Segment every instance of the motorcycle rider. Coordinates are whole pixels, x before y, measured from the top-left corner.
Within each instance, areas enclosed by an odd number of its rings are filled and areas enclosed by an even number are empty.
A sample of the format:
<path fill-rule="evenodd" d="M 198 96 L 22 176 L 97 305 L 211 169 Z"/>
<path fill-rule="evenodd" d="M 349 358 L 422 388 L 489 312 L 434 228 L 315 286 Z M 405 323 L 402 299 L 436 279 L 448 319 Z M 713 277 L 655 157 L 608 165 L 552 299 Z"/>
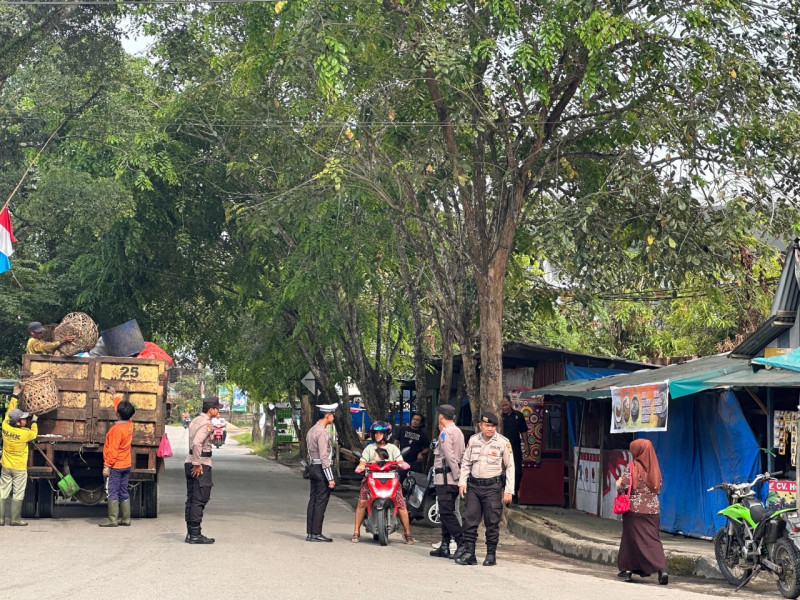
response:
<path fill-rule="evenodd" d="M 210 421 L 212 425 L 215 429 L 222 429 L 222 440 L 223 444 L 225 443 L 227 434 L 226 424 L 226 420 L 221 416 L 217 416 Z"/>
<path fill-rule="evenodd" d="M 359 474 L 364 472 L 366 463 L 375 461 L 380 458 L 377 454 L 377 449 L 382 449 L 388 453 L 389 460 L 399 462 L 403 469 L 408 469 L 410 465 L 404 461 L 398 447 L 389 443 L 392 432 L 392 426 L 385 422 L 374 422 L 369 430 L 374 443 L 367 446 L 363 451 L 360 461 L 355 470 Z M 369 493 L 366 476 L 361 483 L 358 503 L 355 514 L 354 532 L 351 540 L 354 544 L 360 541 L 360 527 L 365 516 L 369 497 Z M 402 493 L 402 487 L 398 486 L 394 499 L 400 520 L 403 526 L 405 542 L 410 545 L 414 543 L 410 528 L 410 521 L 404 497 Z"/>

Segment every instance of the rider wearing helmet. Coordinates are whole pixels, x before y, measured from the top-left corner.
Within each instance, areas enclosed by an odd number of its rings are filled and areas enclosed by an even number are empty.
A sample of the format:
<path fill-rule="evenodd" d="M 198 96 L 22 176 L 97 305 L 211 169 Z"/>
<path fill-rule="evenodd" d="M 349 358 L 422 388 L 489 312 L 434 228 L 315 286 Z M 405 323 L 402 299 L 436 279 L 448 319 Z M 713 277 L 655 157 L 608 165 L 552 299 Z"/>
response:
<path fill-rule="evenodd" d="M 367 462 L 376 462 L 382 459 L 376 455 L 376 450 L 380 448 L 388 452 L 389 460 L 399 462 L 404 469 L 408 469 L 409 465 L 404 461 L 398 447 L 389 443 L 392 433 L 392 425 L 386 422 L 374 422 L 369 430 L 374 443 L 369 445 L 363 450 L 360 462 L 354 471 L 358 473 L 363 473 Z M 366 476 L 361 483 L 358 504 L 355 513 L 354 533 L 351 539 L 354 543 L 360 541 L 360 526 L 365 516 L 369 495 Z M 407 544 L 413 544 L 414 541 L 410 531 L 410 522 L 401 486 L 398 486 L 394 500 L 398 510 L 398 515 L 404 529 L 404 537 Z"/>

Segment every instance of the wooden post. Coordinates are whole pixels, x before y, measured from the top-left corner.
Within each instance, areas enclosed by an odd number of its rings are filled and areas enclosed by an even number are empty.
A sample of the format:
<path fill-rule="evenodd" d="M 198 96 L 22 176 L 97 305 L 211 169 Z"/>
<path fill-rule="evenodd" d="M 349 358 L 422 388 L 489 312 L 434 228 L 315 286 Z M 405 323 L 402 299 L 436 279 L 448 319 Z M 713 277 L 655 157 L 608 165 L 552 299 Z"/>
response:
<path fill-rule="evenodd" d="M 773 472 L 775 467 L 774 461 L 773 450 L 774 445 L 773 434 L 774 417 L 773 416 L 774 409 L 773 402 L 773 388 L 767 388 L 767 413 L 766 417 L 767 423 L 767 439 L 765 445 L 768 449 L 767 458 L 767 471 Z"/>

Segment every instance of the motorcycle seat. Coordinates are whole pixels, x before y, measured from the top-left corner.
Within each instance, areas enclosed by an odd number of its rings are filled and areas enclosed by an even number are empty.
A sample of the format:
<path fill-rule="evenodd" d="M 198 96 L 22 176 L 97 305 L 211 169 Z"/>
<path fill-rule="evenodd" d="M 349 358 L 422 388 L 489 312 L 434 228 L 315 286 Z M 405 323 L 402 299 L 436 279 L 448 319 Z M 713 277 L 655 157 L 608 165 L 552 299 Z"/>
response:
<path fill-rule="evenodd" d="M 773 510 L 768 509 L 763 506 L 759 504 L 750 507 L 749 511 L 751 517 L 755 523 L 758 523 L 765 520 L 770 518 L 777 512 L 781 510 L 780 508 Z"/>

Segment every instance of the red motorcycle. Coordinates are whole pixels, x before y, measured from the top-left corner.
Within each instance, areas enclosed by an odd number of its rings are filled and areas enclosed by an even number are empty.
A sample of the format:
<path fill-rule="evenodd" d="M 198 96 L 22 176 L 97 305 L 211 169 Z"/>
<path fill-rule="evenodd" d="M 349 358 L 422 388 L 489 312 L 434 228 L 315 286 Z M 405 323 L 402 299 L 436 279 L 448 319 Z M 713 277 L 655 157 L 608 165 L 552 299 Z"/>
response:
<path fill-rule="evenodd" d="M 373 539 L 379 542 L 382 547 L 388 544 L 390 534 L 397 530 L 398 526 L 397 509 L 394 499 L 400 485 L 397 470 L 401 468 L 401 463 L 394 461 L 382 461 L 365 465 L 369 495 L 367 507 L 367 515 L 364 521 L 366 531 L 373 534 Z"/>

